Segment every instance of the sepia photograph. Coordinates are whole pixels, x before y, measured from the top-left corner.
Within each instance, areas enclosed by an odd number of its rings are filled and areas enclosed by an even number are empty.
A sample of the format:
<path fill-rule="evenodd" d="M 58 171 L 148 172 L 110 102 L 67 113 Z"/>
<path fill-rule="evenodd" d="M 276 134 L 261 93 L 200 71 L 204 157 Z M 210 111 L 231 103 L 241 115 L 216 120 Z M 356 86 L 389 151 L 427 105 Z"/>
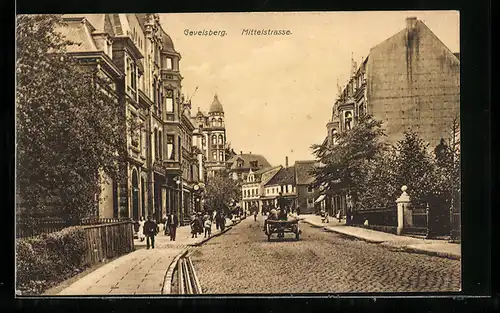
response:
<path fill-rule="evenodd" d="M 326 294 L 461 292 L 462 288 L 461 242 L 460 19 L 459 11 L 354 11 L 330 12 L 22 14 L 16 16 L 15 103 L 15 289 L 16 296 L 82 297 L 213 295 Z"/>

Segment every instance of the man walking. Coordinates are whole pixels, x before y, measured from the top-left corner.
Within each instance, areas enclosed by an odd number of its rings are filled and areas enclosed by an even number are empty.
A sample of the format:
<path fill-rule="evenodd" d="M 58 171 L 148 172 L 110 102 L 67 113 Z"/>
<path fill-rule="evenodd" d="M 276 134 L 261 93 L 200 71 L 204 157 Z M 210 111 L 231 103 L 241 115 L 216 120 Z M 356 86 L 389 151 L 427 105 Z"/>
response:
<path fill-rule="evenodd" d="M 150 247 L 150 243 L 151 241 L 151 246 L 154 250 L 155 236 L 157 233 L 157 224 L 152 220 L 152 216 L 150 215 L 149 215 L 147 220 L 144 225 L 144 233 L 146 237 L 147 249 L 151 248 Z"/>
<path fill-rule="evenodd" d="M 176 232 L 178 225 L 178 217 L 174 214 L 172 213 L 168 216 L 167 221 L 167 225 L 170 236 L 170 241 L 175 241 L 176 237 Z"/>

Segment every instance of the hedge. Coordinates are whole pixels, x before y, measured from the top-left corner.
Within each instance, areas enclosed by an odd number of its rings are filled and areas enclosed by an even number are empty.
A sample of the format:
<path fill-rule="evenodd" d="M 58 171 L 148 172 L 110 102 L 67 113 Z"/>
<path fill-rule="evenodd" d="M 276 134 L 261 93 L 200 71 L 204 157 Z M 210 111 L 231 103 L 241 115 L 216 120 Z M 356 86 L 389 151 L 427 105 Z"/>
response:
<path fill-rule="evenodd" d="M 82 271 L 88 266 L 83 262 L 86 249 L 85 242 L 85 233 L 82 227 L 69 227 L 57 232 L 41 235 L 36 237 L 16 239 L 16 289 L 18 294 L 40 294 L 45 290 Z"/>

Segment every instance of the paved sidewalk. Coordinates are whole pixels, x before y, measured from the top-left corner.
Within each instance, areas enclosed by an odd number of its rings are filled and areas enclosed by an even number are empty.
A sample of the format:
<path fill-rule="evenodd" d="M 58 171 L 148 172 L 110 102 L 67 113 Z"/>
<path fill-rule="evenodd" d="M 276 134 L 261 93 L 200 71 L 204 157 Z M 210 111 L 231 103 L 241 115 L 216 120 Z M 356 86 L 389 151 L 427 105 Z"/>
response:
<path fill-rule="evenodd" d="M 405 236 L 400 236 L 393 234 L 352 226 L 346 226 L 343 220 L 341 224 L 336 219 L 330 218 L 329 223 L 322 223 L 320 216 L 312 215 L 300 215 L 298 218 L 311 225 L 318 227 L 323 227 L 325 230 L 334 232 L 373 243 L 378 243 L 387 246 L 413 252 L 430 254 L 455 259 L 461 259 L 461 248 L 460 244 L 453 243 L 443 240 L 437 240 L 423 239 Z M 292 216 L 298 217 L 294 213 Z"/>
<path fill-rule="evenodd" d="M 155 248 L 166 248 L 174 246 L 187 246 L 196 245 L 204 241 L 204 234 L 198 234 L 197 238 L 192 238 L 191 230 L 190 226 L 182 226 L 177 228 L 176 237 L 176 241 L 170 241 L 170 237 L 165 235 L 164 234 L 163 230 L 156 236 L 155 240 Z M 146 248 L 146 240 L 142 241 L 134 238 L 134 244 L 136 249 Z M 220 234 L 220 230 L 216 230 L 215 223 L 212 226 L 212 237 Z M 226 229 L 232 226 L 232 222 L 228 219 L 226 219 Z"/>
<path fill-rule="evenodd" d="M 116 259 L 92 272 L 80 279 L 61 291 L 58 295 L 72 296 L 89 295 L 123 295 L 146 294 L 161 294 L 165 292 L 164 288 L 164 284 L 169 284 L 167 274 L 171 264 L 177 256 L 185 251 L 188 246 L 199 244 L 207 240 L 203 235 L 198 235 L 198 238 L 191 238 L 191 231 L 189 226 L 184 226 L 177 229 L 176 241 L 170 241 L 170 236 L 165 236 L 162 232 L 155 237 L 155 249 L 146 249 L 146 241 L 134 240 L 135 247 L 135 251 Z M 211 238 L 220 234 L 220 230 L 215 230 L 215 226 L 213 226 Z M 231 228 L 232 224 L 228 219 L 226 229 Z M 165 291 L 168 292 L 169 288 Z"/>

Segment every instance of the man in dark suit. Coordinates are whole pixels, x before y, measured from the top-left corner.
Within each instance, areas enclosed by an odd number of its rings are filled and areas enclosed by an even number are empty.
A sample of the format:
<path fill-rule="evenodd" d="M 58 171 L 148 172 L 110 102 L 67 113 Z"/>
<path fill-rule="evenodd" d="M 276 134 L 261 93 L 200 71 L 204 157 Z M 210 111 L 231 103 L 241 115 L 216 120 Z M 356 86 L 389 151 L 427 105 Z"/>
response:
<path fill-rule="evenodd" d="M 151 248 L 150 247 L 150 241 L 153 250 L 155 247 L 155 237 L 157 233 L 157 226 L 156 222 L 154 222 L 151 215 L 150 215 L 144 225 L 144 233 L 147 239 L 146 238 L 147 245 L 147 249 Z"/>
<path fill-rule="evenodd" d="M 167 219 L 167 226 L 169 229 L 170 239 L 171 241 L 175 241 L 176 235 L 176 230 L 178 226 L 178 217 L 174 213 L 170 213 Z"/>

